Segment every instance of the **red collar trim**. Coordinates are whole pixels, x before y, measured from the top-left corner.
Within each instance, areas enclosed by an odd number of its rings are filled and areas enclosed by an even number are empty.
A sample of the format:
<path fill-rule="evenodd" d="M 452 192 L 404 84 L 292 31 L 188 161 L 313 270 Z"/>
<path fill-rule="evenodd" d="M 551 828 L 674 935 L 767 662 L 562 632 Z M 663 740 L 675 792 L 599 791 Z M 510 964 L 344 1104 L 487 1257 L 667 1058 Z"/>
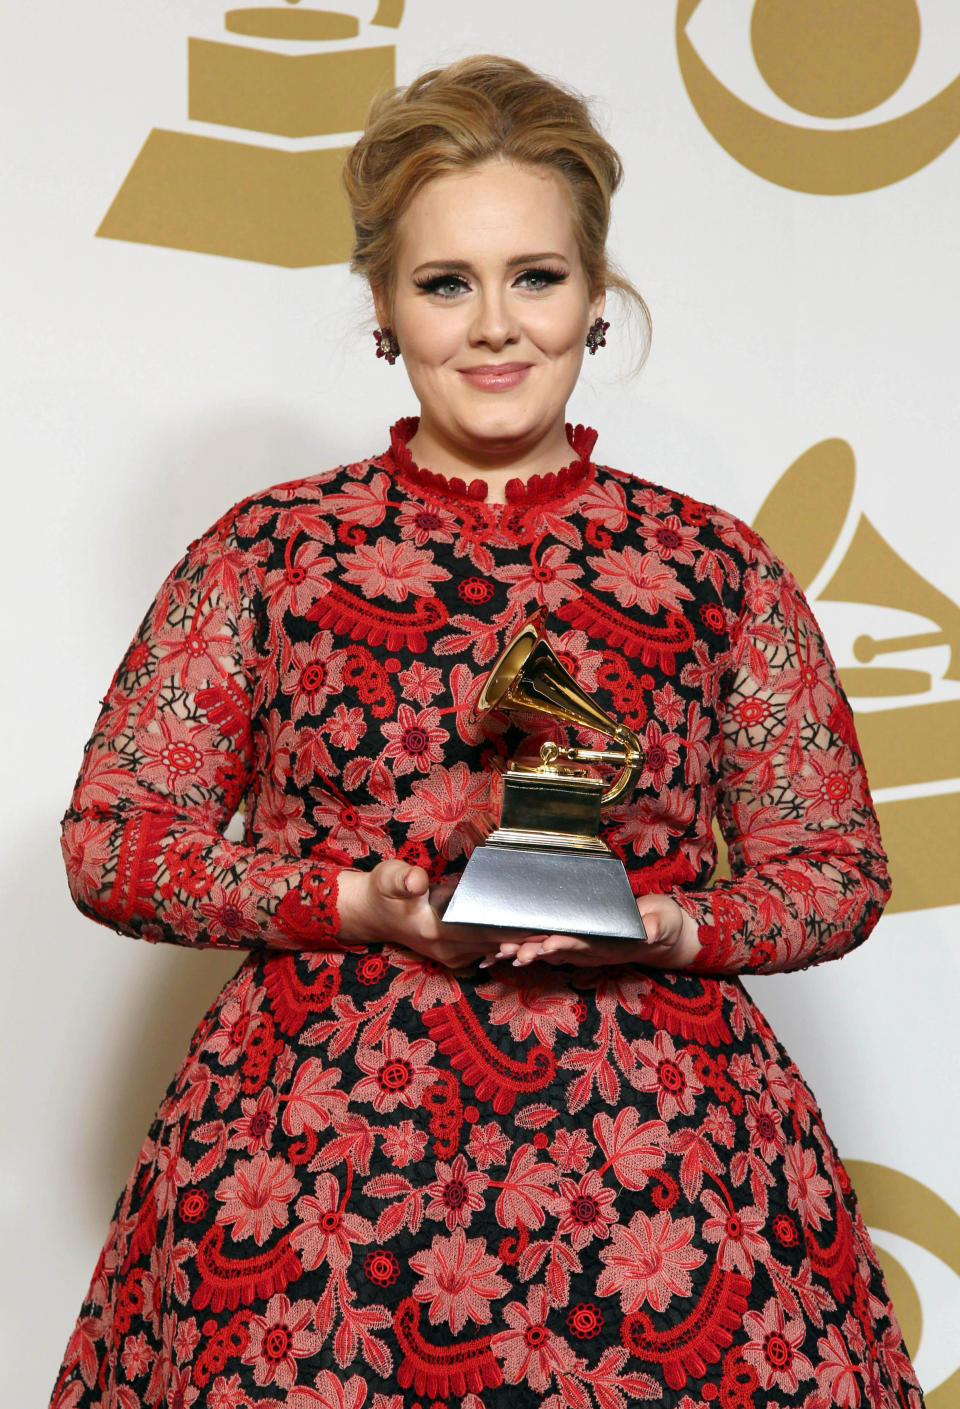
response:
<path fill-rule="evenodd" d="M 597 432 L 589 427 L 566 425 L 567 438 L 577 458 L 559 471 L 543 475 L 535 474 L 525 481 L 515 478 L 507 483 L 505 491 L 508 506 L 528 506 L 566 500 L 592 480 L 594 467 L 590 457 L 597 439 Z M 468 484 L 459 477 L 449 478 L 441 473 L 417 466 L 407 445 L 419 426 L 419 416 L 401 418 L 390 429 L 390 448 L 386 455 L 398 477 L 421 491 L 444 499 L 466 501 L 472 504 L 482 503 L 487 499 L 488 483 L 480 477 Z"/>

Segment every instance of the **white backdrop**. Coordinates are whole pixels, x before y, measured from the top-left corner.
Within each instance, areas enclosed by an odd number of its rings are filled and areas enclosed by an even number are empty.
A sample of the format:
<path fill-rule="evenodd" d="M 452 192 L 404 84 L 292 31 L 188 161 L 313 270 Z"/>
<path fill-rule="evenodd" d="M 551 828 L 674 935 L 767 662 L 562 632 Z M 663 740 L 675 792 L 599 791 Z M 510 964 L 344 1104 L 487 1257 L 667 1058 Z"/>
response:
<path fill-rule="evenodd" d="M 4 20 L 5 634 L 4 984 L 3 1299 L 5 1403 L 45 1404 L 119 1191 L 156 1105 L 198 1019 L 237 959 L 138 944 L 93 926 L 71 909 L 59 858 L 58 826 L 101 695 L 149 599 L 186 544 L 245 493 L 384 448 L 390 421 L 415 409 L 402 369 L 375 360 L 363 292 L 342 265 L 292 269 L 94 235 L 151 127 L 285 144 L 187 120 L 186 38 L 221 33 L 223 10 L 206 0 L 84 6 L 53 0 Z M 673 0 L 613 0 L 588 8 L 568 0 L 490 0 L 482 7 L 410 0 L 398 29 L 377 31 L 376 43 L 396 43 L 397 79 L 473 51 L 503 52 L 567 80 L 590 95 L 627 168 L 612 249 L 653 307 L 655 334 L 649 367 L 632 381 L 617 308 L 605 355 L 590 365 L 569 411 L 600 430 L 598 458 L 752 517 L 796 457 L 827 436 L 848 440 L 858 461 L 855 503 L 898 554 L 955 603 L 960 598 L 956 312 L 960 304 L 960 140 L 906 179 L 859 195 L 809 195 L 755 174 L 726 153 L 700 120 L 680 76 Z M 923 1213 L 921 1240 L 878 1228 L 875 1240 L 903 1266 L 923 1309 L 917 1369 L 936 1409 L 960 1403 L 960 1382 L 936 1392 L 960 1368 L 960 1145 L 955 1114 L 960 1045 L 955 1022 L 957 906 L 888 914 L 864 950 L 818 971 L 751 981 L 751 989 L 815 1090 L 842 1156 L 907 1174 L 949 1205 Z M 731 91 L 782 120 L 822 129 L 769 93 L 750 53 L 747 0 L 704 0 L 688 29 L 704 61 Z M 852 126 L 913 109 L 960 75 L 960 8 L 951 0 L 923 0 L 920 54 L 898 94 Z M 846 605 L 814 602 L 842 668 L 853 663 Z M 919 653 L 943 699 L 960 696 L 946 676 L 950 640 Z M 877 796 L 954 794 L 960 781 L 951 776 Z M 947 846 L 940 865 L 955 874 L 960 860 Z"/>

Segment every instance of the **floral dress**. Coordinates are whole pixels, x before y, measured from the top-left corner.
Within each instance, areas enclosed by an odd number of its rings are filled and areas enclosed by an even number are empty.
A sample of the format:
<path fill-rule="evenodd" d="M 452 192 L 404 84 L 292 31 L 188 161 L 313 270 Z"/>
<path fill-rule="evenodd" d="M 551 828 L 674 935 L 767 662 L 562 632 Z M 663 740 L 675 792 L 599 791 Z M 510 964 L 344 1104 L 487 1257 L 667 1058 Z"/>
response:
<path fill-rule="evenodd" d="M 194 543 L 160 590 L 109 689 L 64 823 L 64 847 L 72 894 L 84 913 L 132 937 L 248 951 L 195 1033 L 124 1188 L 53 1393 L 55 1406 L 341 1409 L 616 1409 L 646 1401 L 689 1409 L 919 1407 L 923 1402 L 854 1193 L 809 1089 L 739 979 L 839 958 L 870 935 L 890 889 L 849 707 L 813 616 L 790 574 L 748 526 L 714 507 L 593 462 L 594 432 L 568 428 L 574 460 L 561 472 L 510 484 L 505 506 L 485 503 L 485 488 L 419 469 L 407 448 L 416 420 L 394 426 L 388 452 L 248 498 Z M 497 818 L 492 781 L 525 735 L 474 707 L 484 678 L 507 638 L 542 605 L 555 651 L 599 705 L 640 735 L 647 759 L 634 794 L 606 812 L 601 835 L 623 861 L 635 893 L 668 892 L 697 920 L 702 949 L 690 970 L 534 965 L 454 973 L 401 947 L 338 941 L 337 872 L 397 856 L 450 880 Z M 732 879 L 709 886 L 716 862 L 715 818 L 729 847 Z M 243 842 L 222 834 L 242 803 Z"/>

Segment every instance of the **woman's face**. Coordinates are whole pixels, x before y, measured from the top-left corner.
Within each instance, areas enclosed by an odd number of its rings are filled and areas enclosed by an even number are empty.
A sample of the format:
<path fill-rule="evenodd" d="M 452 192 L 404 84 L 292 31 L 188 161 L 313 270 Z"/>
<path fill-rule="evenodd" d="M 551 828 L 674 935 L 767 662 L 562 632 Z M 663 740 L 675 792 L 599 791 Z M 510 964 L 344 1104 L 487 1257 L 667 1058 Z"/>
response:
<path fill-rule="evenodd" d="M 499 160 L 435 178 L 419 192 L 401 218 L 392 307 L 377 297 L 379 321 L 390 323 L 397 337 L 410 381 L 421 405 L 420 436 L 454 453 L 492 461 L 562 441 L 566 404 L 580 371 L 588 327 L 603 308 L 603 294 L 591 297 L 576 242 L 571 197 L 563 179 L 547 168 L 519 166 Z"/>

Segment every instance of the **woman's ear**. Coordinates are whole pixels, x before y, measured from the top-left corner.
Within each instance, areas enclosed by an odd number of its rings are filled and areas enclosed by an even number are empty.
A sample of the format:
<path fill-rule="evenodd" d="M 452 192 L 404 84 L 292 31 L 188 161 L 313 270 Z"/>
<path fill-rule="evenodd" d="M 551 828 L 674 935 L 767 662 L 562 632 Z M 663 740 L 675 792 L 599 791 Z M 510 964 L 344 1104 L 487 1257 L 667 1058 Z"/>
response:
<path fill-rule="evenodd" d="M 598 318 L 602 318 L 605 309 L 606 295 L 606 290 L 602 289 L 596 297 L 590 302 L 589 319 L 592 324 Z"/>
<path fill-rule="evenodd" d="M 371 286 L 371 290 L 377 321 L 379 327 L 388 327 L 390 323 L 389 302 L 383 289 L 379 286 Z"/>

